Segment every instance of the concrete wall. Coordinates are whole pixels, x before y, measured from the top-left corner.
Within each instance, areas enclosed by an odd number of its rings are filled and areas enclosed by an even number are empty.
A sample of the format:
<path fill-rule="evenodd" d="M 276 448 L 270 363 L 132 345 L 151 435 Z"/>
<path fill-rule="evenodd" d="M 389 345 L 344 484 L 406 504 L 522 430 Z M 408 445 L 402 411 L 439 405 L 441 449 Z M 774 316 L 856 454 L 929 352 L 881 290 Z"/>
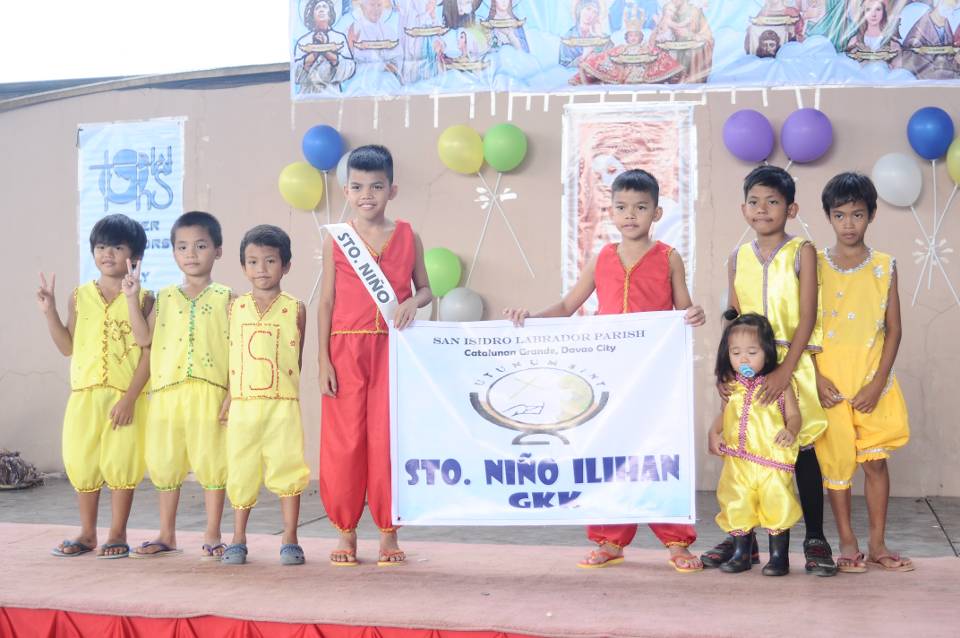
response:
<path fill-rule="evenodd" d="M 276 177 L 283 166 L 300 158 L 300 139 L 307 128 L 318 123 L 337 124 L 337 102 L 298 105 L 292 112 L 286 83 L 203 91 L 139 89 L 88 95 L 0 113 L 0 192 L 3 198 L 0 231 L 5 239 L 4 313 L 0 317 L 0 446 L 17 449 L 45 470 L 61 470 L 60 431 L 62 413 L 69 390 L 68 361 L 56 352 L 34 301 L 39 269 L 58 272 L 58 303 L 63 310 L 77 276 L 76 204 L 76 132 L 78 123 L 187 115 L 184 207 L 213 211 L 225 226 L 225 255 L 213 274 L 223 283 L 245 289 L 236 251 L 242 233 L 256 223 L 273 222 L 289 230 L 294 239 L 294 266 L 284 288 L 306 299 L 317 272 L 317 233 L 308 215 L 289 211 L 277 192 Z M 891 460 L 894 495 L 960 495 L 960 474 L 952 466 L 960 450 L 960 430 L 950 400 L 960 359 L 960 311 L 938 271 L 929 290 L 925 281 L 915 308 L 909 303 L 920 272 L 913 255 L 921 235 L 910 213 L 882 205 L 868 236 L 869 244 L 898 257 L 905 334 L 896 366 L 911 413 L 912 441 Z M 445 126 L 470 121 L 467 98 L 441 100 L 439 129 L 434 128 L 433 100 L 418 97 L 410 101 L 409 127 L 405 127 L 405 101 L 381 102 L 376 130 L 372 100 L 346 101 L 341 129 L 350 144 L 382 142 L 395 152 L 400 193 L 389 213 L 412 221 L 427 247 L 443 245 L 470 260 L 483 219 L 475 200 L 477 180 L 446 171 L 435 153 L 436 137 Z M 514 120 L 530 137 L 527 163 L 503 182 L 521 196 L 507 210 L 537 273 L 536 281 L 529 279 L 504 225 L 494 217 L 471 287 L 484 297 L 489 319 L 510 303 L 538 308 L 556 300 L 560 292 L 559 206 L 562 97 L 554 96 L 546 113 L 539 97 L 529 113 L 522 98 L 515 100 Z M 739 212 L 741 179 L 750 168 L 731 157 L 721 143 L 722 122 L 737 109 L 751 107 L 764 111 L 776 127 L 798 106 L 794 91 L 771 91 L 765 108 L 759 92 L 737 92 L 735 105 L 728 93 L 712 93 L 696 111 L 699 153 L 697 267 L 693 297 L 709 311 L 709 325 L 696 331 L 696 393 L 698 448 L 703 449 L 703 433 L 718 406 L 710 370 L 719 334 L 719 312 L 726 285 L 724 262 L 745 227 Z M 956 115 L 960 87 L 894 89 L 824 89 L 819 106 L 833 121 L 836 142 L 829 155 L 811 166 L 795 166 L 801 212 L 820 246 L 834 239 L 819 207 L 819 189 L 832 174 L 849 168 L 868 172 L 879 155 L 894 151 L 911 153 L 905 134 L 906 121 L 917 108 L 936 104 Z M 310 464 L 317 471 L 319 420 L 315 322 L 311 313 L 303 379 L 303 408 Z M 497 95 L 497 116 L 490 117 L 490 95 L 477 95 L 476 129 L 506 120 L 506 95 Z M 698 453 L 699 488 L 715 487 L 720 462 Z M 917 209 L 930 228 L 934 194 L 928 165 L 923 193 Z M 941 235 L 952 245 L 960 232 L 960 210 L 947 215 Z M 938 167 L 939 202 L 942 207 L 952 185 L 943 167 Z M 960 288 L 960 259 L 952 259 L 946 270 Z M 335 217 L 342 207 L 342 195 L 334 191 L 331 198 Z M 813 90 L 804 90 L 804 104 L 813 104 Z M 771 162 L 786 164 L 779 148 Z"/>

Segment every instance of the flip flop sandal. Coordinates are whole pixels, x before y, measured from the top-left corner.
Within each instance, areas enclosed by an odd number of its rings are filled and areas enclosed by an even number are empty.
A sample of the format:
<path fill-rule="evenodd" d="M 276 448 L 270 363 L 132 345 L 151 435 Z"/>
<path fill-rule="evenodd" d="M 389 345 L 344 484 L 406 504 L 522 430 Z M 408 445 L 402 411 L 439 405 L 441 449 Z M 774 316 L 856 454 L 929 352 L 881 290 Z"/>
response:
<path fill-rule="evenodd" d="M 181 554 L 182 550 L 170 546 L 165 543 L 158 541 L 145 541 L 136 550 L 130 553 L 130 557 L 136 559 L 144 559 L 157 558 L 174 555 Z M 140 551 L 154 547 L 158 550 L 151 552 Z"/>
<path fill-rule="evenodd" d="M 397 566 L 405 564 L 406 556 L 403 550 L 398 549 L 396 550 L 387 550 L 385 551 L 381 550 L 379 554 L 377 565 L 381 567 Z M 400 558 L 398 560 L 394 560 L 395 556 Z"/>
<path fill-rule="evenodd" d="M 227 546 L 223 543 L 219 543 L 215 545 L 203 544 L 202 549 L 203 553 L 200 559 L 202 561 L 221 561 L 223 552 L 224 552 Z M 217 550 L 221 550 L 218 555 Z"/>
<path fill-rule="evenodd" d="M 360 564 L 356 559 L 356 554 L 355 550 L 336 549 L 330 552 L 330 565 L 337 567 L 354 567 Z M 337 557 L 344 557 L 349 560 L 334 560 L 335 555 Z"/>
<path fill-rule="evenodd" d="M 305 557 L 302 547 L 298 544 L 283 544 L 280 549 L 280 561 L 281 565 L 303 565 L 305 562 Z"/>
<path fill-rule="evenodd" d="M 226 547 L 221 558 L 221 564 L 238 565 L 245 565 L 248 552 L 247 546 L 244 544 L 231 544 Z"/>
<path fill-rule="evenodd" d="M 838 571 L 844 573 L 863 573 L 867 572 L 867 564 L 864 560 L 864 554 L 861 552 L 852 557 L 841 555 L 837 558 L 836 563 Z"/>
<path fill-rule="evenodd" d="M 610 567 L 624 562 L 625 559 L 623 555 L 617 555 L 601 549 L 602 550 L 592 550 L 589 554 L 587 559 L 578 563 L 577 566 L 581 568 L 589 569 Z M 597 562 L 596 559 L 604 559 L 601 561 Z"/>
<path fill-rule="evenodd" d="M 100 546 L 101 552 L 105 552 L 111 549 L 123 549 L 122 553 L 112 554 L 101 553 L 96 556 L 99 559 L 104 559 L 108 560 L 126 558 L 130 556 L 130 549 L 128 543 L 108 543 Z"/>
<path fill-rule="evenodd" d="M 915 567 L 910 559 L 903 557 L 897 552 L 892 554 L 887 554 L 874 558 L 867 558 L 866 565 L 879 568 L 885 571 L 898 572 L 906 572 L 913 571 Z M 900 565 L 892 566 L 885 565 L 882 561 L 885 559 L 900 562 Z"/>
<path fill-rule="evenodd" d="M 56 557 L 67 558 L 73 557 L 92 552 L 95 548 L 73 540 L 66 539 L 62 542 L 61 547 L 53 548 L 50 554 Z M 69 548 L 76 548 L 76 551 L 70 552 L 62 551 Z"/>
<path fill-rule="evenodd" d="M 695 556 L 673 556 L 668 559 L 668 564 L 669 562 L 678 573 L 690 573 L 699 572 L 704 569 L 702 562 L 699 567 L 682 567 L 681 564 L 684 563 L 688 564 L 698 562 Z"/>

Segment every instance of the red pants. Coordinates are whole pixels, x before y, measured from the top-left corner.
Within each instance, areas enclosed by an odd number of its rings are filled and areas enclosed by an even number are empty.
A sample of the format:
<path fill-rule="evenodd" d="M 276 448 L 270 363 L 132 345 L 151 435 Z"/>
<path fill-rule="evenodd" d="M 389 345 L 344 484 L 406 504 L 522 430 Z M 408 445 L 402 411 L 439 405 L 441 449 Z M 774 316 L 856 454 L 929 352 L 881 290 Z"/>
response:
<path fill-rule="evenodd" d="M 625 547 L 633 540 L 638 528 L 638 524 L 621 524 L 617 525 L 592 525 L 587 528 L 588 539 L 598 544 L 608 543 L 621 547 Z M 666 547 L 677 546 L 686 547 L 693 544 L 697 537 L 695 529 L 692 525 L 678 524 L 662 524 L 654 523 L 649 525 L 650 529 Z"/>
<path fill-rule="evenodd" d="M 331 335 L 330 356 L 337 377 L 337 397 L 322 396 L 320 452 L 320 495 L 330 521 L 338 529 L 348 531 L 356 528 L 362 513 L 365 497 L 376 525 L 383 531 L 392 531 L 388 366 L 388 337 L 384 335 L 356 334 Z"/>

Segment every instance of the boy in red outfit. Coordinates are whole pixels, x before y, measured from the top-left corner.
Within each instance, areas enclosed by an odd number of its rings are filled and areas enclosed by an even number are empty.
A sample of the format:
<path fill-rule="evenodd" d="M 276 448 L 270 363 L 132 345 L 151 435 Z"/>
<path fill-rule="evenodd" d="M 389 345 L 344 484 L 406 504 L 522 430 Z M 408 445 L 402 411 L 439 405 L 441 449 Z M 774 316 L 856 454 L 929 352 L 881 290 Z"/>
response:
<path fill-rule="evenodd" d="M 347 224 L 334 225 L 324 242 L 322 287 L 318 314 L 320 383 L 322 396 L 320 455 L 320 494 L 330 521 L 341 532 L 338 546 L 329 556 L 334 566 L 356 566 L 357 526 L 366 500 L 381 533 L 378 566 L 403 564 L 406 555 L 398 546 L 396 527 L 392 526 L 388 375 L 388 323 L 391 318 L 396 329 L 403 329 L 414 319 L 417 309 L 432 302 L 420 239 L 407 222 L 385 218 L 387 203 L 397 195 L 397 186 L 393 182 L 393 159 L 384 146 L 369 145 L 355 149 L 348 158 L 348 182 L 343 191 L 354 214 Z"/>
<path fill-rule="evenodd" d="M 669 246 L 650 237 L 651 225 L 662 217 L 663 210 L 658 206 L 659 188 L 657 180 L 646 171 L 635 169 L 624 172 L 615 179 L 612 186 L 612 214 L 614 222 L 622 236 L 622 242 L 605 245 L 583 270 L 577 283 L 561 301 L 533 315 L 524 309 L 506 309 L 504 314 L 520 326 L 526 317 L 561 317 L 573 315 L 596 289 L 599 303 L 598 314 L 613 314 L 687 309 L 686 322 L 695 327 L 705 323 L 704 309 L 693 304 L 686 285 L 684 264 L 678 253 Z M 586 568 L 606 567 L 624 562 L 623 548 L 632 541 L 638 528 L 637 524 L 588 525 L 588 538 L 599 546 L 577 565 Z M 669 561 L 678 572 L 702 571 L 702 563 L 687 550 L 697 538 L 693 525 L 671 524 L 650 524 L 650 528 L 670 552 Z"/>

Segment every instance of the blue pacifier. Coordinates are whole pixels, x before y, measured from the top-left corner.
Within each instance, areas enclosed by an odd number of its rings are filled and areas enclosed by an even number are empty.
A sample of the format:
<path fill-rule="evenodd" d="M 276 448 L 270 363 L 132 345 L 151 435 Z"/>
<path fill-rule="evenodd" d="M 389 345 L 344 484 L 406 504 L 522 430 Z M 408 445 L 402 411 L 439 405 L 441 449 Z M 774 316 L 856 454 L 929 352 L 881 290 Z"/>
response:
<path fill-rule="evenodd" d="M 739 373 L 744 377 L 749 379 L 756 376 L 756 372 L 747 364 L 742 364 L 739 368 Z"/>

